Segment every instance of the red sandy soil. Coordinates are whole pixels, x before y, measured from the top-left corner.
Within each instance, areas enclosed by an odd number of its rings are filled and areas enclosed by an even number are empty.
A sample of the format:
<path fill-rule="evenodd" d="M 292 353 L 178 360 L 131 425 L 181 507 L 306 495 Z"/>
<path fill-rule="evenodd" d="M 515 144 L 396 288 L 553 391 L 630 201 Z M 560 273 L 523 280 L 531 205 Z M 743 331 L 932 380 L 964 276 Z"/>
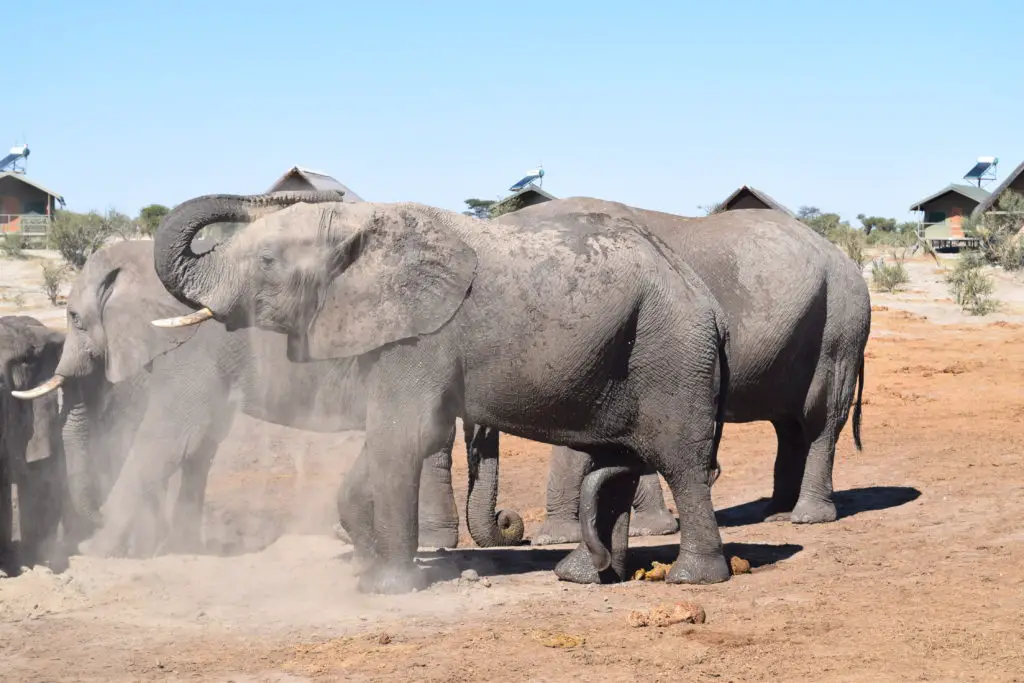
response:
<path fill-rule="evenodd" d="M 76 557 L 63 575 L 37 569 L 0 582 L 0 676 L 8 681 L 123 680 L 302 681 L 310 680 L 387 681 L 699 681 L 1024 680 L 1024 326 L 1007 323 L 938 326 L 909 312 L 876 308 L 868 353 L 862 453 L 854 451 L 848 427 L 839 443 L 835 472 L 839 521 L 815 526 L 755 522 L 752 502 L 768 494 L 776 440 L 769 424 L 727 425 L 722 450 L 723 473 L 713 492 L 728 553 L 750 560 L 752 571 L 715 586 L 690 587 L 638 580 L 604 587 L 559 583 L 550 570 L 569 547 L 480 550 L 465 537 L 459 550 L 423 557 L 444 579 L 422 593 L 391 597 L 359 595 L 343 555 L 347 547 L 325 535 L 332 522 L 330 497 L 362 436 L 308 435 L 240 418 L 211 475 L 207 532 L 234 556 L 168 556 L 145 560 L 94 560 Z M 520 510 L 531 534 L 541 523 L 549 447 L 503 435 L 501 506 Z M 706 623 L 632 627 L 629 613 L 683 601 L 698 603 L 706 613 Z M 634 539 L 637 565 L 673 561 L 677 537 Z M 460 500 L 464 500 L 465 453 L 458 449 L 454 475 Z M 478 570 L 478 582 L 458 579 L 466 567 Z"/>

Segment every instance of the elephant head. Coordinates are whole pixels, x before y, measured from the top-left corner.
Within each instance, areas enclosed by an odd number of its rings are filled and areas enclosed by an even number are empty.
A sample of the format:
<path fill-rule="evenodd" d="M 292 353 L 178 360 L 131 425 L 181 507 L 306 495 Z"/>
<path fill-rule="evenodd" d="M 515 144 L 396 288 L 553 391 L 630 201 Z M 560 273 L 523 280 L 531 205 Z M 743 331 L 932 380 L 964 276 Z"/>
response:
<path fill-rule="evenodd" d="M 475 275 L 477 260 L 475 252 L 446 221 L 456 220 L 431 208 L 413 204 L 309 203 L 309 197 L 255 197 L 218 195 L 197 198 L 178 206 L 162 222 L 155 238 L 155 264 L 158 277 L 175 297 L 201 310 L 195 315 L 153 323 L 165 326 L 189 325 L 213 316 L 229 328 L 254 326 L 288 335 L 288 357 L 294 361 L 360 356 L 394 342 L 436 332 L 459 310 Z M 293 205 L 254 221 L 225 244 L 200 256 L 190 248 L 195 233 L 213 221 L 250 219 L 254 209 L 271 202 L 279 206 L 290 201 Z"/>
<path fill-rule="evenodd" d="M 65 333 L 50 329 L 34 318 L 26 316 L 8 316 L 0 318 L 0 422 L 0 435 L 6 432 L 9 445 L 13 439 L 20 444 L 37 444 L 37 448 L 28 448 L 25 454 L 27 463 L 50 456 L 43 440 L 31 440 L 31 433 L 21 433 L 24 427 L 30 431 L 34 421 L 34 406 L 11 400 L 8 392 L 16 395 L 51 376 L 59 360 L 64 343 Z M 38 413 L 54 412 L 56 408 L 56 400 L 47 406 L 38 405 Z"/>
<path fill-rule="evenodd" d="M 188 309 L 168 294 L 160 284 L 151 268 L 152 243 L 148 241 L 126 241 L 109 246 L 92 254 L 73 283 L 67 306 L 67 333 L 59 359 L 49 378 L 34 389 L 12 392 L 19 399 L 36 399 L 62 387 L 64 392 L 66 417 L 62 432 L 67 461 L 69 494 L 76 513 L 97 525 L 105 487 L 111 483 L 116 464 L 108 461 L 116 454 L 99 445 L 101 439 L 110 445 L 112 436 L 89 428 L 101 422 L 104 411 L 125 411 L 132 402 L 126 399 L 111 409 L 111 397 L 125 393 L 156 357 L 177 347 L 194 335 L 198 328 L 162 330 L 148 324 L 152 317 L 184 314 Z"/>

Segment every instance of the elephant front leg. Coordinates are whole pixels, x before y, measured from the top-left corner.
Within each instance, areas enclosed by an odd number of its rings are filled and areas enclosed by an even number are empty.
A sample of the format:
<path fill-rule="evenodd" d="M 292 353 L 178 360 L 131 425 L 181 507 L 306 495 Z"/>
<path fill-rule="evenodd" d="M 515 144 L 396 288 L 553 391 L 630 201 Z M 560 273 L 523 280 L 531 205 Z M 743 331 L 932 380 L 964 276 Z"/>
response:
<path fill-rule="evenodd" d="M 547 487 L 545 519 L 540 529 L 531 541 L 531 545 L 536 546 L 578 542 L 582 539 L 578 514 L 580 500 L 580 492 L 585 476 L 593 469 L 593 462 L 590 455 L 564 446 L 553 446 L 551 454 Z"/>
<path fill-rule="evenodd" d="M 374 563 L 377 555 L 376 542 L 374 537 L 373 504 L 367 448 L 365 442 L 362 449 L 341 483 L 337 495 L 337 510 L 339 518 L 339 525 L 344 534 L 338 536 L 353 544 L 355 573 L 359 574 Z"/>
<path fill-rule="evenodd" d="M 808 445 L 805 440 L 800 422 L 795 419 L 786 419 L 773 422 L 777 437 L 777 454 L 774 465 L 773 488 L 771 499 L 767 502 L 764 513 L 764 522 L 774 522 L 789 520 L 800 494 L 801 485 L 808 454 Z"/>
<path fill-rule="evenodd" d="M 458 546 L 459 528 L 459 517 L 452 484 L 451 470 L 452 464 L 452 450 L 456 434 L 456 429 L 453 423 L 445 446 L 427 458 L 423 465 L 420 482 L 419 519 L 419 546 L 426 548 L 454 548 Z"/>
<path fill-rule="evenodd" d="M 634 511 L 631 518 L 629 529 L 629 536 L 648 536 L 665 535 L 675 533 L 679 527 L 677 519 L 670 513 L 666 505 L 659 476 L 655 471 L 641 476 L 633 503 Z"/>
<path fill-rule="evenodd" d="M 181 472 L 181 482 L 172 515 L 171 527 L 166 549 L 173 553 L 198 553 L 205 550 L 201 533 L 206 491 L 209 473 L 218 443 L 204 445 L 182 463 Z"/>
<path fill-rule="evenodd" d="M 377 362 L 378 381 L 373 383 L 369 403 L 365 445 L 373 510 L 373 537 L 376 553 L 373 564 L 360 576 L 358 587 L 361 592 L 384 593 L 404 593 L 425 588 L 428 583 L 426 573 L 415 566 L 414 558 L 418 545 L 418 515 L 420 479 L 424 459 L 444 448 L 456 416 L 445 408 L 443 390 L 447 383 L 432 375 L 439 365 L 425 362 L 408 348 L 399 348 L 391 359 Z M 404 358 L 408 353 L 416 358 Z"/>
<path fill-rule="evenodd" d="M 13 501 L 12 478 L 3 436 L 0 432 L 0 568 L 10 564 L 14 565 L 13 550 Z M 4 417 L 0 414 L 0 423 Z"/>

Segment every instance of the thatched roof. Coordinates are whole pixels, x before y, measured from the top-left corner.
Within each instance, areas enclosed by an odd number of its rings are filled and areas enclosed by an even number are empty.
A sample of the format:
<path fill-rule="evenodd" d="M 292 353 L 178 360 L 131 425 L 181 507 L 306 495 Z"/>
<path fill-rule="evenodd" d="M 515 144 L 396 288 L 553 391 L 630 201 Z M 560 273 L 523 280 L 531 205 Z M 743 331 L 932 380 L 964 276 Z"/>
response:
<path fill-rule="evenodd" d="M 1006 179 L 982 201 L 978 204 L 972 212 L 971 216 L 976 217 L 995 208 L 1000 197 L 1018 178 L 1024 171 L 1024 161 L 1005 178 Z"/>
<path fill-rule="evenodd" d="M 270 188 L 267 192 L 273 192 L 283 189 L 287 189 L 288 185 L 297 181 L 309 185 L 311 190 L 322 191 L 344 191 L 344 197 L 342 201 L 351 203 L 363 201 L 361 197 L 333 177 L 325 173 L 297 166 L 294 166 L 282 175 Z"/>
<path fill-rule="evenodd" d="M 795 218 L 795 214 L 785 206 L 775 200 L 767 194 L 748 185 L 743 185 L 731 194 L 717 206 L 719 211 L 730 210 L 732 206 L 744 197 L 752 197 L 756 200 L 765 205 L 766 208 L 776 210 Z"/>
<path fill-rule="evenodd" d="M 973 186 L 960 184 L 951 184 L 938 191 L 916 202 L 910 206 L 910 211 L 923 211 L 922 206 L 943 196 L 952 192 L 960 195 L 975 202 L 982 202 L 990 196 L 987 190 Z"/>

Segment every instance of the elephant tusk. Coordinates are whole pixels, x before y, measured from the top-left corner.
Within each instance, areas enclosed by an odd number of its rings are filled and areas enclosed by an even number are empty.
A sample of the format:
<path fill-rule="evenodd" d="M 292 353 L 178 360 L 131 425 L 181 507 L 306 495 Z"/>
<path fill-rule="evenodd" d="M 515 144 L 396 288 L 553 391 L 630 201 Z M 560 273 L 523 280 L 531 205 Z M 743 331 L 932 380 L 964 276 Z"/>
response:
<path fill-rule="evenodd" d="M 171 318 L 161 319 L 150 321 L 153 326 L 164 328 L 176 328 L 189 326 L 197 324 L 213 318 L 214 314 L 209 308 L 204 307 L 190 314 Z"/>
<path fill-rule="evenodd" d="M 63 383 L 64 377 L 60 375 L 54 375 L 52 378 L 32 389 L 22 391 L 12 390 L 11 395 L 18 399 L 27 400 L 38 398 L 46 395 L 59 388 Z"/>

